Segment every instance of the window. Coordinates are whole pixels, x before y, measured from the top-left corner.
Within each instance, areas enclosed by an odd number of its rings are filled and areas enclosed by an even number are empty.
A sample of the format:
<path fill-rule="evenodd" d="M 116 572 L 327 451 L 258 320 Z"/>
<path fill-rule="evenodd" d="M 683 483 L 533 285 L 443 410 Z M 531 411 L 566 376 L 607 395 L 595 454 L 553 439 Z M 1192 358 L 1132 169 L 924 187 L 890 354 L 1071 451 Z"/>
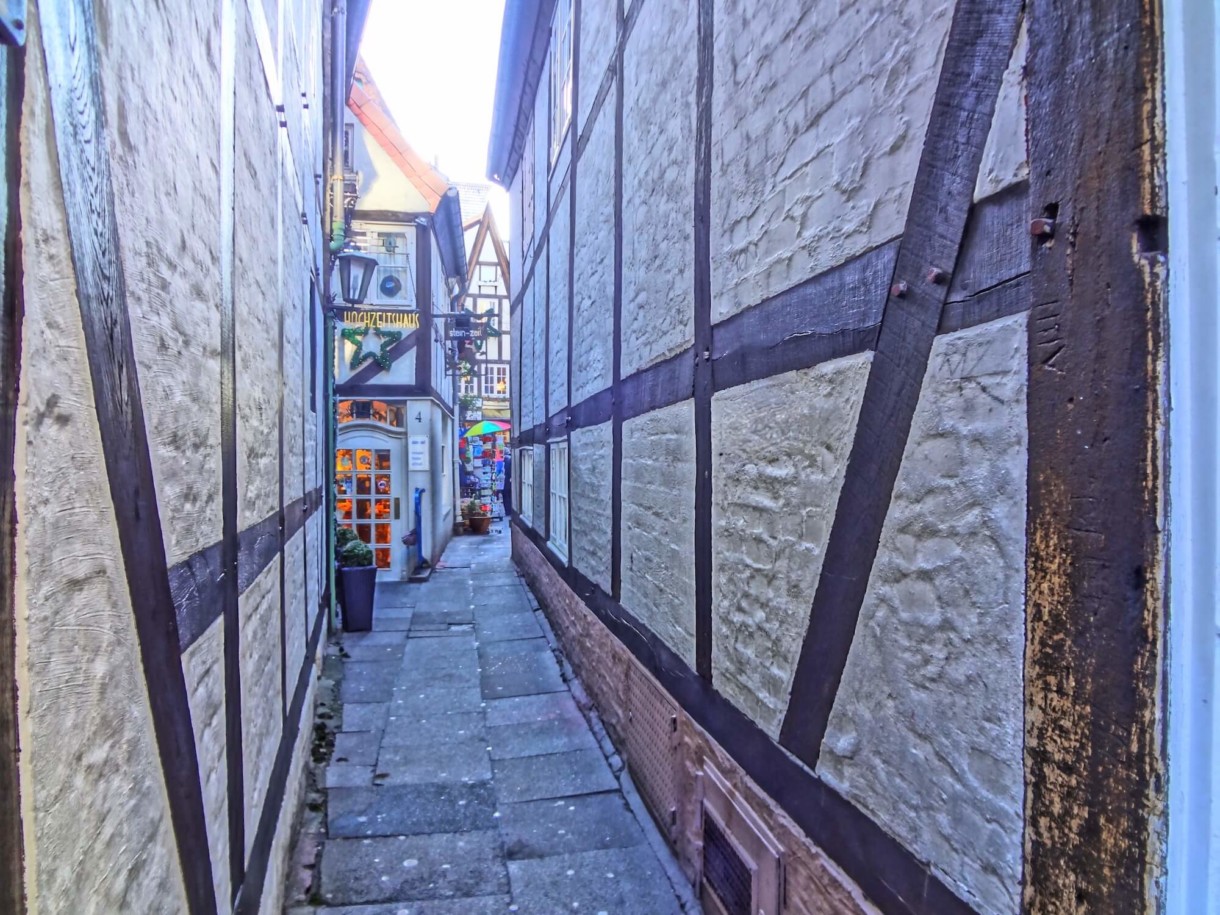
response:
<path fill-rule="evenodd" d="M 404 409 L 401 405 L 389 404 L 381 401 L 345 400 L 337 403 L 337 420 L 339 424 L 357 421 L 374 422 L 398 428 L 404 428 Z"/>
<path fill-rule="evenodd" d="M 484 397 L 507 397 L 508 391 L 508 366 L 504 364 L 487 364 L 484 385 Z"/>
<path fill-rule="evenodd" d="M 495 283 L 497 278 L 496 276 L 497 266 L 488 264 L 479 264 L 479 281 L 489 283 Z"/>
<path fill-rule="evenodd" d="M 479 290 L 480 294 L 490 296 L 496 296 L 498 293 L 498 287 L 494 285 L 480 285 Z"/>
<path fill-rule="evenodd" d="M 343 130 L 343 144 L 342 151 L 344 172 L 349 173 L 354 172 L 354 125 L 350 124 L 345 124 Z"/>
<path fill-rule="evenodd" d="M 377 568 L 388 569 L 392 566 L 393 521 L 399 512 L 393 507 L 399 500 L 393 485 L 393 466 L 391 450 L 385 449 L 337 449 L 335 471 L 336 512 L 338 521 L 342 526 L 354 529 L 361 540 L 372 547 Z"/>
<path fill-rule="evenodd" d="M 566 560 L 568 555 L 569 484 L 568 480 L 569 468 L 569 446 L 567 441 L 552 443 L 549 448 L 550 456 L 550 528 L 548 541 L 554 552 Z"/>
<path fill-rule="evenodd" d="M 533 501 L 533 448 L 524 448 L 519 450 L 518 459 L 518 479 L 519 483 L 518 514 L 527 524 L 531 521 Z"/>
<path fill-rule="evenodd" d="M 561 148 L 571 119 L 572 73 L 572 17 L 571 0 L 558 0 L 552 27 L 552 40 L 550 52 L 551 92 L 551 139 L 550 162 L 553 166 Z"/>
<path fill-rule="evenodd" d="M 465 396 L 477 396 L 478 392 L 478 380 L 477 375 L 460 375 L 459 394 Z"/>

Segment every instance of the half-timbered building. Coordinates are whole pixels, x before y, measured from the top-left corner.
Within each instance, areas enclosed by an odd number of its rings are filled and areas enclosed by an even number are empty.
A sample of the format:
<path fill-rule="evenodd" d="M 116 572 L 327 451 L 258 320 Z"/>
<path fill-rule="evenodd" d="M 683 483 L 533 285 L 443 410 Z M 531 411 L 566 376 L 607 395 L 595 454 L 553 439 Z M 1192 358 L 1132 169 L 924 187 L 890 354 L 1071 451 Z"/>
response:
<path fill-rule="evenodd" d="M 514 554 L 623 754 L 649 808 L 713 913 L 1156 911 L 1164 884 L 1164 392 L 1163 304 L 1166 225 L 1159 13 L 1133 0 L 1064 5 L 999 0 L 809 3 L 769 0 L 507 0 L 488 172 L 512 196 L 512 406 L 515 440 Z"/>
<path fill-rule="evenodd" d="M 485 203 L 478 216 L 464 223 L 467 252 L 467 291 L 459 306 L 471 312 L 477 325 L 488 330 L 481 333 L 474 374 L 460 379 L 460 393 L 478 404 L 477 419 L 509 421 L 509 375 L 511 344 L 511 330 L 509 316 L 509 272 L 507 247 L 497 225 L 490 203 Z M 470 188 L 472 197 L 486 198 L 486 194 L 476 195 L 470 185 L 462 185 L 459 189 L 464 198 Z M 467 413 L 470 420 L 475 422 L 475 413 Z"/>
<path fill-rule="evenodd" d="M 338 429 L 335 458 L 338 523 L 351 526 L 373 549 L 380 579 L 400 579 L 427 568 L 439 558 L 452 533 L 455 514 L 455 377 L 447 347 L 444 313 L 452 313 L 465 288 L 467 272 L 458 190 L 411 148 L 392 118 L 363 60 L 356 65 L 344 128 L 344 164 L 348 247 L 378 259 L 363 307 L 341 307 L 335 329 L 335 394 Z M 402 537 L 414 531 L 414 542 L 405 546 Z"/>

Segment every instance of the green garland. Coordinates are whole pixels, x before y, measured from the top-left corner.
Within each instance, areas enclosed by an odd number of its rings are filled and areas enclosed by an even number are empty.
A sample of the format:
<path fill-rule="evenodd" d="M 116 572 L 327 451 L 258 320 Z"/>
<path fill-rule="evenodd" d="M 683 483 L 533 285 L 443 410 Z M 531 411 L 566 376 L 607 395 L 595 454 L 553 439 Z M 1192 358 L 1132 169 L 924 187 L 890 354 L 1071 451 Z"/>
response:
<path fill-rule="evenodd" d="M 368 360 L 374 360 L 384 370 L 390 370 L 393 361 L 389 355 L 390 348 L 401 340 L 405 334 L 401 331 L 389 330 L 378 327 L 374 328 L 367 323 L 360 328 L 343 328 L 341 335 L 343 339 L 353 344 L 355 348 L 349 364 L 352 371 Z M 374 333 L 382 340 L 379 351 L 363 349 L 364 338 L 370 332 Z"/>

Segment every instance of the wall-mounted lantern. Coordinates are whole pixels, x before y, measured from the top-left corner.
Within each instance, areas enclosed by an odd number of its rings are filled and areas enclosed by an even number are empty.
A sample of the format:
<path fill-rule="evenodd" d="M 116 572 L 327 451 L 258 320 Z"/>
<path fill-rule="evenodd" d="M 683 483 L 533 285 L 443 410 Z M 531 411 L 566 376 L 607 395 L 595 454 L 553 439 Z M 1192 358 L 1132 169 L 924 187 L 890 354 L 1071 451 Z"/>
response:
<path fill-rule="evenodd" d="M 347 304 L 356 305 L 363 304 L 365 299 L 378 262 L 376 258 L 354 251 L 346 250 L 337 255 L 342 295 L 343 299 Z"/>

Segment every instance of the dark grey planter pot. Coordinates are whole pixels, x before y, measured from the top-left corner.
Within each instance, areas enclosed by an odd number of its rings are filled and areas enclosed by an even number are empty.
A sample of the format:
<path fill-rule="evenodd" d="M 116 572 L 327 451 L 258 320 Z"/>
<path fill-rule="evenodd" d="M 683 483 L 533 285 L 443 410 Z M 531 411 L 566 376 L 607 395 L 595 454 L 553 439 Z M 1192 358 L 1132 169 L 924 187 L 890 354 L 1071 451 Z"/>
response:
<path fill-rule="evenodd" d="M 375 566 L 365 567 L 344 567 L 340 569 L 340 574 L 343 599 L 343 630 L 350 632 L 370 631 L 372 625 L 377 570 Z"/>

